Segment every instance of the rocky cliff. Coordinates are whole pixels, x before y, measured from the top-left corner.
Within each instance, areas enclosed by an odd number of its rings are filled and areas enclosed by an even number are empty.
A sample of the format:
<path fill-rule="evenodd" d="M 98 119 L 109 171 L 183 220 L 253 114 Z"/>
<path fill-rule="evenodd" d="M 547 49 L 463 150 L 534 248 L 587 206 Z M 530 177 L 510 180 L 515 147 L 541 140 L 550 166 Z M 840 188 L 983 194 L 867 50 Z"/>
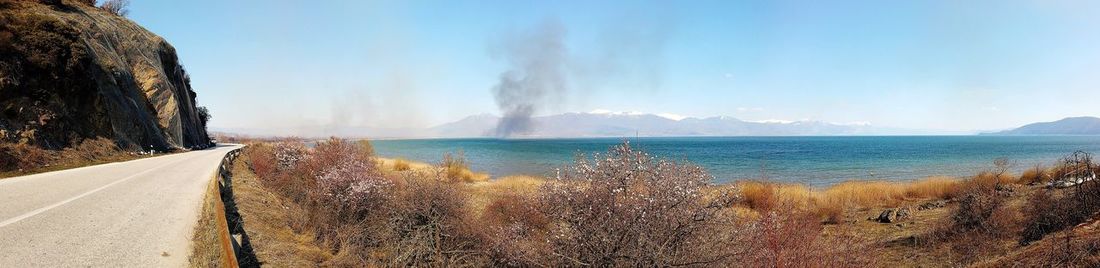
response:
<path fill-rule="evenodd" d="M 107 137 L 115 140 L 125 148 L 158 149 L 207 147 L 210 141 L 205 129 L 205 112 L 197 108 L 187 74 L 179 63 L 174 48 L 162 38 L 123 17 L 86 5 L 70 1 L 24 1 L 0 0 L 0 141 L 35 144 L 47 148 L 62 148 L 73 142 L 92 137 Z"/>

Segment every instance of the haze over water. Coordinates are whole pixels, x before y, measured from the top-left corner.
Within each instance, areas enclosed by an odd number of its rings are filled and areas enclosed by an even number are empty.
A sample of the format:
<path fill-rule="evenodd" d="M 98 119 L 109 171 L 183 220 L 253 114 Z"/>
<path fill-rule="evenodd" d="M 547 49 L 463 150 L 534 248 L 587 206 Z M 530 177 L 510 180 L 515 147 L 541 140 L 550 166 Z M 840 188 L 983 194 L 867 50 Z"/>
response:
<path fill-rule="evenodd" d="M 611 146 L 629 140 L 631 145 L 663 158 L 690 161 L 708 170 L 718 182 L 762 178 L 762 168 L 769 180 L 783 182 L 798 182 L 818 187 L 854 179 L 909 180 L 933 176 L 969 176 L 992 167 L 995 158 L 1006 157 L 1014 162 L 1013 171 L 1018 172 L 1038 164 L 1052 165 L 1054 161 L 1077 150 L 1100 153 L 1100 136 L 892 136 L 876 137 L 856 136 L 852 137 L 714 137 L 646 138 L 516 139 L 444 139 L 422 140 L 380 140 L 374 142 L 376 150 L 383 157 L 399 157 L 432 163 L 439 162 L 444 153 L 462 151 L 473 170 L 490 173 L 495 177 L 517 174 L 553 175 L 556 168 L 569 164 L 578 153 L 605 152 Z"/>

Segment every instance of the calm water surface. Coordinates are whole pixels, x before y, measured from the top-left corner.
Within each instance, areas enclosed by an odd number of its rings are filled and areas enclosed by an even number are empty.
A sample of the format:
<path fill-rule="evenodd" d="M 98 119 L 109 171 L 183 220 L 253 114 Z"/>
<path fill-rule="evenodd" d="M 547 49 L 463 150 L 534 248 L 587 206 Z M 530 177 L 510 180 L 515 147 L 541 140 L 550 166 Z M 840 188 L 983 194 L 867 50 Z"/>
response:
<path fill-rule="evenodd" d="M 1006 157 L 1014 162 L 1013 169 L 1019 171 L 1041 163 L 1048 164 L 1076 150 L 1082 150 L 1094 153 L 1100 152 L 1100 136 L 891 136 L 887 137 L 701 137 L 679 138 L 628 138 L 633 146 L 663 158 L 690 161 L 707 169 L 718 182 L 759 178 L 764 170 L 771 181 L 798 182 L 816 186 L 824 186 L 845 180 L 858 179 L 910 180 L 931 176 L 967 176 L 991 167 L 995 158 Z M 518 174 L 552 175 L 554 170 L 570 163 L 578 153 L 606 152 L 609 147 L 624 142 L 623 138 L 584 138 L 580 139 L 463 139 L 383 140 L 373 142 L 378 154 L 387 157 L 399 157 L 426 162 L 439 162 L 444 153 L 462 151 L 473 169 L 499 176 Z"/>

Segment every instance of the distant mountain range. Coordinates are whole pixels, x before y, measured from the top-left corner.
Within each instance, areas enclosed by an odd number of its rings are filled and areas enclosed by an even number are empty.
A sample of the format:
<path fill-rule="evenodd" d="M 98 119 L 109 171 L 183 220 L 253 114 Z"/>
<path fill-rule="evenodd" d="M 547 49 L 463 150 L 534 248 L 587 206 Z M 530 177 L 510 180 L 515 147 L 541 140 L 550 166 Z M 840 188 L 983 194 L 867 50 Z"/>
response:
<path fill-rule="evenodd" d="M 648 113 L 595 111 L 584 113 L 568 113 L 531 118 L 534 127 L 530 131 L 511 136 L 515 138 L 614 137 L 729 136 L 831 136 L 854 135 L 970 135 L 976 132 L 958 132 L 928 131 L 874 126 L 868 123 L 834 123 L 808 120 L 796 121 L 771 120 L 759 121 L 747 121 L 725 116 L 700 118 Z M 500 116 L 487 114 L 466 117 L 460 120 L 428 128 L 388 128 L 332 126 L 306 126 L 290 128 L 269 128 L 265 129 L 231 128 L 213 129 L 218 132 L 265 136 L 325 137 L 330 136 L 384 138 L 467 138 L 492 137 Z M 1072 117 L 1056 121 L 1030 124 L 1014 129 L 996 132 L 980 133 L 984 135 L 1100 135 L 1100 117 Z"/>
<path fill-rule="evenodd" d="M 991 133 L 986 133 L 992 135 L 1100 135 L 1100 118 L 1094 117 L 1072 117 L 1052 122 L 1045 122 L 1029 124 L 1015 129 Z"/>
<path fill-rule="evenodd" d="M 854 123 L 846 124 L 807 120 L 797 121 L 770 120 L 764 121 L 746 121 L 724 116 L 700 118 L 678 116 L 665 114 L 651 114 L 632 112 L 593 111 L 585 113 L 568 113 L 531 118 L 533 127 L 530 131 L 515 134 L 512 138 L 617 137 L 724 136 L 812 136 L 867 135 L 939 134 L 912 130 L 876 127 L 868 123 Z M 314 137 L 334 136 L 384 138 L 463 138 L 492 137 L 500 116 L 481 114 L 467 117 L 457 121 L 428 128 L 386 128 L 325 126 L 267 129 L 215 129 L 220 132 L 236 133 L 260 136 L 289 136 Z"/>
<path fill-rule="evenodd" d="M 700 118 L 638 113 L 592 112 L 588 113 L 569 113 L 532 118 L 533 127 L 530 131 L 518 134 L 512 137 L 613 137 L 636 136 L 656 137 L 669 136 L 794 136 L 817 135 L 866 135 L 879 133 L 884 131 L 867 124 L 840 124 L 817 121 L 765 121 L 759 122 L 745 121 L 725 116 Z M 499 117 L 491 115 L 478 115 L 427 129 L 426 133 L 439 137 L 480 137 L 491 136 Z"/>

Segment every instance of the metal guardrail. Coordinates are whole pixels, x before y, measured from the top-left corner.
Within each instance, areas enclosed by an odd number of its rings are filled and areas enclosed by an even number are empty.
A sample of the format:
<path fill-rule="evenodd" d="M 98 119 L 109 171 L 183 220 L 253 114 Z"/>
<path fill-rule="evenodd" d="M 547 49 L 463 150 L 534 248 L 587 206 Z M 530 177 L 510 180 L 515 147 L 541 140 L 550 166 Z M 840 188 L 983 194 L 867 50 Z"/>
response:
<path fill-rule="evenodd" d="M 224 266 L 233 268 L 240 267 L 239 260 L 241 256 L 243 241 L 243 236 L 239 235 L 234 235 L 234 233 L 243 233 L 241 226 L 230 226 L 230 222 L 226 208 L 226 201 L 232 202 L 231 187 L 231 172 L 233 161 L 241 154 L 241 149 L 234 149 L 228 153 L 223 158 L 213 182 L 218 187 L 213 187 L 214 194 L 218 196 L 220 202 L 216 202 L 215 206 L 216 222 L 218 230 L 220 246 L 223 252 L 223 262 Z M 239 224 L 239 215 L 237 215 L 238 219 Z"/>

